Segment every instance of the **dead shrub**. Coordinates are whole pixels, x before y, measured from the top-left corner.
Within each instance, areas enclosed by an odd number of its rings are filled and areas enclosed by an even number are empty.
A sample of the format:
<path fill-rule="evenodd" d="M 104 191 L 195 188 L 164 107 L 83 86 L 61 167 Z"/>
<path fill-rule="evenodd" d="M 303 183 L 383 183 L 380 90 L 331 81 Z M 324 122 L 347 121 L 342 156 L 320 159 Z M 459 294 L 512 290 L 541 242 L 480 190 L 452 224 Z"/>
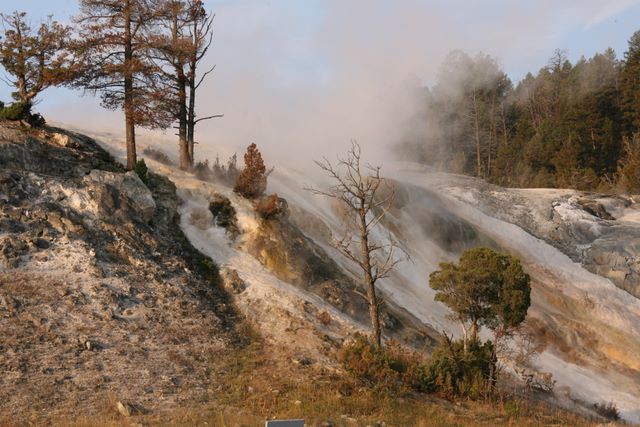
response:
<path fill-rule="evenodd" d="M 330 315 L 327 311 L 322 311 L 317 314 L 317 320 L 324 326 L 328 326 L 331 322 L 332 319 Z"/>
<path fill-rule="evenodd" d="M 272 219 L 282 217 L 286 217 L 288 212 L 288 205 L 285 199 L 279 198 L 277 194 L 273 194 L 271 195 L 260 199 L 255 208 L 256 212 L 264 219 Z"/>
<path fill-rule="evenodd" d="M 603 402 L 601 403 L 595 403 L 593 406 L 595 412 L 599 415 L 609 420 L 616 421 L 620 420 L 620 414 L 615 403 L 611 402 Z"/>

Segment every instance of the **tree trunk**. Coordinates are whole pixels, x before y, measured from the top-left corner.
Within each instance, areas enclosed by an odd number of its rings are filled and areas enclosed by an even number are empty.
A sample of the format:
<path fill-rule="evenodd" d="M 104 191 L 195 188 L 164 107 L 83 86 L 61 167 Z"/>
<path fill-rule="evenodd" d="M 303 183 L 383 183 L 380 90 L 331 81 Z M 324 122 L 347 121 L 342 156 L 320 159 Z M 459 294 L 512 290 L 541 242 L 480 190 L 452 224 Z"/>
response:
<path fill-rule="evenodd" d="M 185 62 L 180 55 L 179 58 L 174 61 L 174 65 L 176 73 L 178 93 L 178 125 L 180 170 L 189 170 L 192 165 L 192 159 L 190 153 L 187 137 L 187 94 L 186 92 L 187 78 L 184 71 Z M 179 45 L 179 33 L 178 12 L 174 11 L 172 26 L 172 39 L 174 47 Z"/>
<path fill-rule="evenodd" d="M 134 170 L 137 162 L 136 155 L 135 130 L 135 109 L 134 102 L 133 63 L 133 53 L 131 29 L 131 9 L 130 0 L 125 0 L 124 13 L 124 23 L 125 27 L 124 38 L 125 51 L 124 70 L 124 111 L 125 115 L 127 163 L 127 170 Z"/>
<path fill-rule="evenodd" d="M 478 340 L 478 332 L 479 328 L 477 322 L 473 322 L 471 326 L 470 340 L 472 343 L 476 343 Z"/>
<path fill-rule="evenodd" d="M 467 353 L 468 351 L 468 334 L 467 329 L 463 321 L 460 321 L 463 333 L 463 349 L 464 353 Z"/>
<path fill-rule="evenodd" d="M 479 116 L 477 101 L 476 92 L 474 89 L 473 94 L 474 121 L 475 138 L 476 148 L 476 162 L 477 176 L 481 178 L 482 170 L 481 147 L 480 143 Z"/>
<path fill-rule="evenodd" d="M 189 154 L 191 159 L 192 165 L 195 159 L 194 155 L 195 133 L 195 127 L 196 121 L 195 114 L 196 82 L 196 75 L 198 59 L 197 54 L 197 48 L 195 45 L 197 43 L 198 27 L 198 22 L 194 20 L 193 38 L 194 36 L 193 42 L 194 44 L 189 63 L 189 79 L 188 83 L 189 87 L 189 95 L 187 117 L 187 141 Z"/>
<path fill-rule="evenodd" d="M 195 159 L 194 155 L 195 133 L 195 110 L 196 84 L 195 80 L 196 76 L 196 66 L 193 60 L 190 65 L 189 88 L 189 95 L 187 117 L 187 141 L 189 154 L 192 164 L 192 166 Z"/>
<path fill-rule="evenodd" d="M 180 68 L 178 71 L 178 95 L 179 109 L 178 113 L 179 129 L 179 142 L 180 168 L 183 170 L 190 170 L 192 163 L 192 159 L 187 138 L 187 119 L 186 96 L 186 80 L 184 74 Z"/>
<path fill-rule="evenodd" d="M 378 303 L 374 281 L 371 269 L 371 263 L 368 242 L 368 234 L 365 209 L 365 201 L 361 198 L 360 209 L 360 233 L 361 257 L 365 274 L 365 283 L 369 308 L 369 314 L 372 330 L 372 336 L 374 345 L 378 347 L 382 346 L 381 327 L 379 317 Z"/>

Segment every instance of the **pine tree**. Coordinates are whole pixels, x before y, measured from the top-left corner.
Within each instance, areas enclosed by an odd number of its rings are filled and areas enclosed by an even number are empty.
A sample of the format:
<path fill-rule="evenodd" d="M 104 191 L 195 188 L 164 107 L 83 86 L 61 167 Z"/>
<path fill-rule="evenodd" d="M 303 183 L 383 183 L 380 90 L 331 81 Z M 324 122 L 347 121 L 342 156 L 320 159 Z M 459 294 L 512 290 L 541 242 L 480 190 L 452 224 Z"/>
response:
<path fill-rule="evenodd" d="M 16 11 L 9 15 L 0 14 L 0 19 L 4 27 L 4 36 L 0 43 L 0 62 L 7 73 L 12 78 L 9 82 L 15 89 L 13 96 L 16 101 L 32 104 L 34 100 L 41 92 L 49 87 L 64 83 L 69 79 L 70 55 L 67 49 L 71 31 L 69 26 L 65 26 L 50 18 L 45 22 L 41 23 L 36 32 L 26 21 L 26 13 Z"/>
<path fill-rule="evenodd" d="M 110 109 L 124 109 L 127 158 L 127 169 L 134 170 L 136 163 L 136 126 L 167 128 L 173 120 L 164 108 L 158 108 L 158 104 L 163 102 L 162 90 L 158 90 L 158 74 L 149 59 L 150 44 L 147 31 L 156 18 L 155 13 L 147 0 L 80 0 L 81 14 L 75 19 L 80 25 L 80 36 L 75 47 L 76 54 L 80 61 L 80 65 L 74 85 L 87 91 L 100 93 L 103 107 Z"/>
<path fill-rule="evenodd" d="M 250 199 L 254 199 L 262 196 L 266 190 L 267 184 L 266 168 L 260 152 L 257 148 L 256 144 L 252 143 L 248 148 L 244 156 L 244 160 L 245 166 L 238 176 L 235 182 L 234 191 L 246 198 Z"/>
<path fill-rule="evenodd" d="M 516 258 L 498 253 L 488 248 L 475 248 L 466 251 L 462 254 L 458 263 L 445 262 L 440 264 L 440 269 L 430 275 L 429 286 L 437 291 L 435 299 L 447 305 L 453 312 L 453 317 L 460 322 L 463 330 L 463 337 L 465 352 L 470 343 L 477 342 L 480 327 L 485 326 L 503 336 L 523 321 L 530 305 L 530 278 L 524 271 Z"/>
<path fill-rule="evenodd" d="M 622 103 L 625 122 L 624 123 L 625 134 L 629 136 L 640 130 L 640 30 L 633 34 L 628 43 L 628 49 L 625 55 L 624 63 L 621 74 L 620 85 L 622 96 Z"/>

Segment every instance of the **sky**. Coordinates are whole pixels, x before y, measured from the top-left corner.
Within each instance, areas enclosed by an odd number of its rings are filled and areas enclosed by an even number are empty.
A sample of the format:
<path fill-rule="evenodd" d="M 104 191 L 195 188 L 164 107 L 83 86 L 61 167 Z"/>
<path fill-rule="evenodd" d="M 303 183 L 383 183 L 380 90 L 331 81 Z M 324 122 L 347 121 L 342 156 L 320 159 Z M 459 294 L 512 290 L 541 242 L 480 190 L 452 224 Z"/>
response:
<path fill-rule="evenodd" d="M 358 139 L 374 160 L 384 160 L 391 142 L 401 131 L 400 127 L 415 109 L 414 86 L 434 84 L 442 60 L 451 51 L 459 48 L 471 54 L 482 52 L 495 56 L 514 82 L 544 66 L 555 49 L 566 49 L 571 61 L 613 47 L 622 58 L 629 38 L 640 26 L 640 0 L 291 0 L 205 0 L 205 6 L 216 14 L 214 44 L 206 61 L 217 68 L 200 91 L 198 108 L 201 115 L 224 114 L 224 118 L 204 122 L 198 129 L 200 157 L 239 151 L 253 141 L 273 158 L 303 162 L 347 148 L 350 138 Z M 36 108 L 50 121 L 96 130 L 122 129 L 122 113 L 103 110 L 95 97 L 64 89 L 49 89 L 42 95 Z M 50 14 L 60 21 L 69 21 L 77 12 L 77 0 L 22 0 L 19 5 L 34 23 Z M 9 14 L 18 3 L 1 0 L 0 11 Z M 0 82 L 0 99 L 8 100 L 10 90 Z M 174 142 L 172 135 L 153 134 L 170 144 Z"/>

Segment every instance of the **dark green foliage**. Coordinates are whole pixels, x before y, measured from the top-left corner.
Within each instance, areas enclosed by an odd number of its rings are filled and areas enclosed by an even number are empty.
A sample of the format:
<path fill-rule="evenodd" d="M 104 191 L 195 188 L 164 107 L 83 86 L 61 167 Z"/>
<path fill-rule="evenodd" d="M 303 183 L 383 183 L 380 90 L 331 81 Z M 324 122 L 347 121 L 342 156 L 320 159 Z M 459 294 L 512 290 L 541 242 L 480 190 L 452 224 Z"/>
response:
<path fill-rule="evenodd" d="M 621 190 L 622 190 L 628 193 L 640 194 L 640 140 L 636 137 L 624 140 L 624 155 L 619 164 L 617 175 L 617 182 Z"/>
<path fill-rule="evenodd" d="M 203 270 L 209 274 L 218 274 L 218 267 L 217 265 L 211 258 L 207 257 L 203 257 L 201 260 L 200 265 Z"/>
<path fill-rule="evenodd" d="M 624 138 L 631 138 L 640 132 L 640 31 L 632 36 L 623 61 L 617 60 L 614 50 L 608 49 L 588 59 L 582 58 L 574 64 L 568 61 L 564 51 L 556 51 L 547 65 L 535 74 L 530 73 L 516 85 L 512 85 L 493 58 L 483 55 L 471 57 L 461 52 L 454 52 L 446 60 L 435 86 L 424 93 L 425 112 L 421 112 L 425 129 L 430 129 L 423 137 L 414 139 L 407 151 L 414 158 L 421 158 L 437 167 L 454 172 L 479 176 L 500 185 L 518 187 L 569 187 L 584 190 L 610 190 L 620 176 L 617 168 L 625 155 Z"/>
<path fill-rule="evenodd" d="M 458 264 L 452 263 L 440 263 L 440 269 L 430 275 L 430 287 L 437 291 L 435 299 L 447 305 L 454 313 L 454 317 L 462 323 L 471 325 L 471 341 L 475 340 L 479 327 L 485 326 L 494 331 L 505 333 L 519 325 L 524 319 L 530 304 L 530 278 L 523 270 L 519 260 L 509 255 L 504 255 L 487 248 L 481 247 L 467 250 L 462 254 Z"/>
<path fill-rule="evenodd" d="M 143 183 L 147 184 L 149 183 L 148 170 L 146 163 L 145 163 L 144 159 L 140 159 L 136 164 L 135 167 L 135 172 L 141 180 Z"/>
<path fill-rule="evenodd" d="M 34 127 L 41 127 L 45 125 L 46 121 L 42 115 L 38 113 L 35 113 L 30 116 L 27 120 L 30 125 Z"/>
<path fill-rule="evenodd" d="M 434 351 L 430 359 L 425 359 L 417 353 L 406 349 L 392 341 L 381 347 L 375 346 L 365 336 L 358 334 L 354 340 L 344 345 L 339 354 L 339 359 L 346 371 L 369 386 L 386 394 L 395 394 L 407 392 L 438 393 L 448 398 L 464 396 L 475 399 L 485 397 L 491 393 L 494 374 L 496 370 L 496 359 L 493 345 L 490 341 L 483 344 L 477 342 L 471 344 L 465 353 L 462 341 L 451 341 L 446 335 L 441 343 Z"/>
<path fill-rule="evenodd" d="M 31 115 L 31 110 L 32 106 L 30 102 L 15 102 L 4 108 L 0 111 L 0 119 L 3 120 L 17 121 L 20 120 L 28 120 Z"/>
<path fill-rule="evenodd" d="M 212 171 L 209 166 L 209 161 L 205 160 L 204 162 L 198 162 L 194 165 L 193 170 L 194 175 L 199 179 L 205 181 L 210 181 L 212 178 Z"/>
<path fill-rule="evenodd" d="M 493 344 L 489 341 L 483 344 L 476 342 L 471 343 L 465 353 L 463 341 L 452 341 L 447 336 L 432 354 L 429 367 L 427 384 L 433 384 L 433 389 L 449 398 L 460 396 L 468 397 L 476 399 L 487 396 L 492 389 L 492 377 L 496 367 L 496 359 Z"/>

